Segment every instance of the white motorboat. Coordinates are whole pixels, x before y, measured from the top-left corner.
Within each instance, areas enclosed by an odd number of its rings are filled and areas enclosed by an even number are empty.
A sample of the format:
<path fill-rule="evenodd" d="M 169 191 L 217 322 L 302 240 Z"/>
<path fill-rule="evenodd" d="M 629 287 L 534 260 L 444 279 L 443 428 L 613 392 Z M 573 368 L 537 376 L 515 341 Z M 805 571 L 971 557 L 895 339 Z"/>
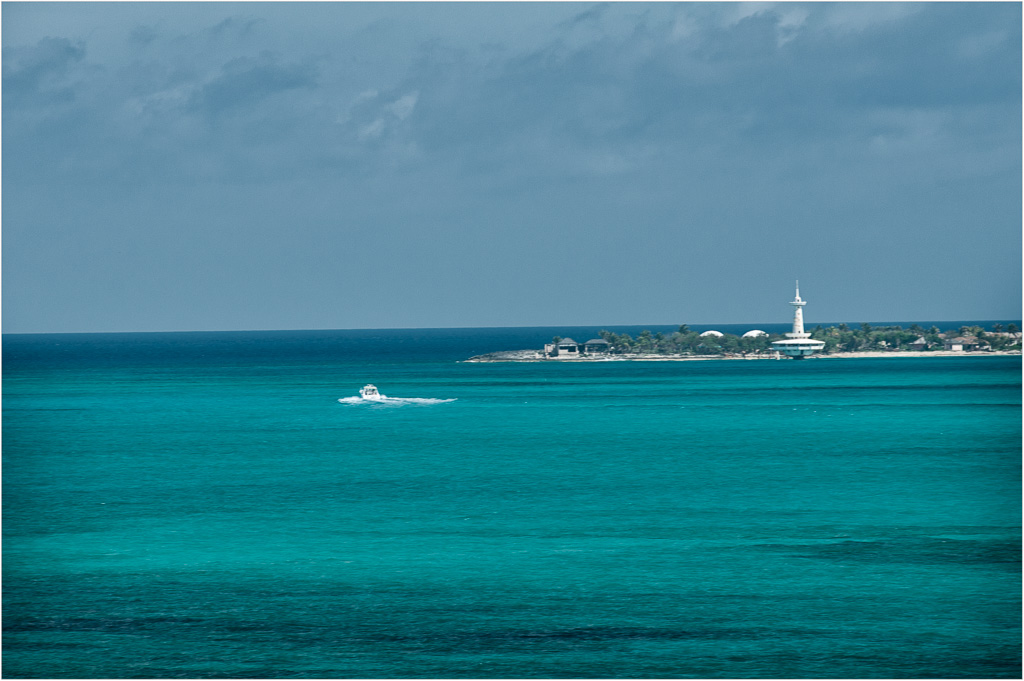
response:
<path fill-rule="evenodd" d="M 381 401 L 386 397 L 379 393 L 378 389 L 373 384 L 368 384 L 360 389 L 359 393 L 361 398 L 364 400 Z"/>
<path fill-rule="evenodd" d="M 444 399 L 430 398 L 419 398 L 415 397 L 407 398 L 389 397 L 380 393 L 375 385 L 368 384 L 359 390 L 359 395 L 341 398 L 337 401 L 344 404 L 364 404 L 368 402 L 383 406 L 422 405 L 438 404 L 455 401 L 455 398 Z"/>

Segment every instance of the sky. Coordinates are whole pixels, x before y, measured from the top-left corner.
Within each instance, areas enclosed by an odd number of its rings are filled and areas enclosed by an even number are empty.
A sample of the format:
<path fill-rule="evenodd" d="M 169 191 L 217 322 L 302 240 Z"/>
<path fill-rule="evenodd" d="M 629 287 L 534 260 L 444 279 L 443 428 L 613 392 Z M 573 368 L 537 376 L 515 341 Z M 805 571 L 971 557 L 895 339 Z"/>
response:
<path fill-rule="evenodd" d="M 678 324 L 787 322 L 795 279 L 799 278 L 806 322 L 1020 319 L 1021 315 L 1021 3 L 707 3 L 3 2 L 2 9 L 2 317 L 4 333 Z"/>

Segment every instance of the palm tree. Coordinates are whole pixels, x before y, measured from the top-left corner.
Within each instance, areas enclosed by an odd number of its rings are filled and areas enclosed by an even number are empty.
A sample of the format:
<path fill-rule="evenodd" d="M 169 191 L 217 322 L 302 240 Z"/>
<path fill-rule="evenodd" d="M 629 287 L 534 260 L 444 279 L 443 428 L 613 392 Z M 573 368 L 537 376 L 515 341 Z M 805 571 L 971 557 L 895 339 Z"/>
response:
<path fill-rule="evenodd" d="M 642 352 L 650 352 L 653 342 L 653 338 L 651 332 L 645 329 L 640 334 L 637 339 L 637 341 L 639 348 Z"/>

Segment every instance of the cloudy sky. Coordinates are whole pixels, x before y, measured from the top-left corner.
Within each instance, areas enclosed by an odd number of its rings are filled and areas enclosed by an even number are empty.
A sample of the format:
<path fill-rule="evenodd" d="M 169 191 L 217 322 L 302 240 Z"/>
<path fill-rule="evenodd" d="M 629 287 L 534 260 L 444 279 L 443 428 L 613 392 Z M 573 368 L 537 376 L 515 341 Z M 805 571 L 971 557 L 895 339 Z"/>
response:
<path fill-rule="evenodd" d="M 794 279 L 800 278 L 808 323 L 1021 318 L 1021 5 L 1017 3 L 178 3 L 6 2 L 2 8 L 3 80 L 3 330 L 19 332 L 278 329 L 786 322 Z"/>

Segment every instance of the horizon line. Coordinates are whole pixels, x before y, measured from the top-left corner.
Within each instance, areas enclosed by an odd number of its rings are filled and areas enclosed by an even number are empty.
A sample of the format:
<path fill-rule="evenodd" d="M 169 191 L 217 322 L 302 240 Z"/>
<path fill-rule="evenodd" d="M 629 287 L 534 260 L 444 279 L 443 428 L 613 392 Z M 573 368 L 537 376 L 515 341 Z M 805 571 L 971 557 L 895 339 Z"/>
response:
<path fill-rule="evenodd" d="M 359 327 L 337 328 L 264 328 L 201 330 L 145 330 L 123 331 L 18 331 L 14 332 L 0 331 L 1 336 L 30 335 L 69 335 L 114 334 L 185 333 L 233 333 L 331 331 L 409 331 L 491 329 L 563 329 L 603 327 L 606 331 L 611 327 L 637 327 L 698 326 L 731 326 L 788 325 L 792 322 L 719 322 L 715 323 L 689 322 L 678 323 L 640 324 L 632 323 L 610 324 L 541 325 L 529 326 L 472 326 L 406 327 Z M 870 321 L 865 323 L 879 326 L 927 323 L 933 325 L 967 321 L 977 323 L 1009 323 L 1022 324 L 1022 319 L 988 319 L 984 320 L 938 320 Z M 866 322 L 850 322 L 817 322 L 810 326 L 837 326 L 841 324 L 862 324 Z"/>

